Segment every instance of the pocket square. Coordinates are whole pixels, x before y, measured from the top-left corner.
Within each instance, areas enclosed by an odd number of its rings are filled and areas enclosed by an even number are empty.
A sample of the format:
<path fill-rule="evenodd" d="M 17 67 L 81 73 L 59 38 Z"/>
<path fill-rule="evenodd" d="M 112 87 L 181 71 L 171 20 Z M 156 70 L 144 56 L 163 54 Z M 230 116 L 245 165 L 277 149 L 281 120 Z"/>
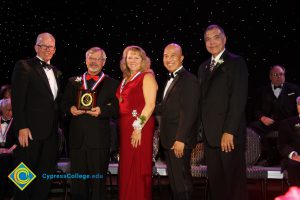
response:
<path fill-rule="evenodd" d="M 105 105 L 110 106 L 113 105 L 111 104 L 113 103 L 109 103 Z"/>
<path fill-rule="evenodd" d="M 288 93 L 288 96 L 294 95 L 295 93 L 293 91 L 292 93 Z"/>

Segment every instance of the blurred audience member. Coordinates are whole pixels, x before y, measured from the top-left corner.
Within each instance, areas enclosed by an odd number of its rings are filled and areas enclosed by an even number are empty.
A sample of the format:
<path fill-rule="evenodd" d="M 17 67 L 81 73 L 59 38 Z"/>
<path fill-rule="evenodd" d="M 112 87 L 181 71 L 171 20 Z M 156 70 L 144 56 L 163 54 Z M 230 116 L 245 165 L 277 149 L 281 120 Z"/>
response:
<path fill-rule="evenodd" d="M 12 116 L 11 101 L 8 97 L 8 99 L 4 99 L 0 100 L 0 107 L 1 113 L 2 113 L 0 117 L 1 121 L 0 138 L 0 188 L 0 199 L 11 198 L 12 194 L 13 186 L 12 188 L 12 183 L 8 178 L 9 173 L 13 170 L 12 163 L 12 154 L 14 150 L 16 147 L 16 141 L 13 133 L 12 124 L 13 120 Z"/>
<path fill-rule="evenodd" d="M 289 118 L 285 120 L 284 120 L 280 123 L 279 130 L 278 147 L 279 151 L 283 157 L 282 166 L 282 170 L 287 170 L 288 174 L 288 180 L 290 185 L 295 186 L 300 186 L 300 130 L 300 97 L 298 97 L 296 101 L 297 103 L 297 107 L 299 115 L 294 117 Z"/>
<path fill-rule="evenodd" d="M 272 144 L 272 140 L 266 138 L 267 134 L 272 131 L 278 131 L 278 126 L 280 121 L 290 117 L 297 115 L 297 110 L 295 104 L 296 97 L 300 95 L 300 88 L 296 85 L 286 82 L 285 81 L 285 73 L 286 71 L 284 67 L 279 65 L 275 65 L 270 68 L 269 77 L 271 82 L 270 84 L 259 89 L 256 96 L 255 109 L 255 116 L 257 120 L 249 125 L 261 136 L 262 146 L 262 154 L 260 164 L 267 166 L 278 165 L 280 160 L 278 152 L 276 148 L 276 142 Z"/>
<path fill-rule="evenodd" d="M 11 85 L 7 84 L 5 85 L 3 85 L 0 90 L 0 99 L 4 99 L 12 97 L 11 96 Z"/>

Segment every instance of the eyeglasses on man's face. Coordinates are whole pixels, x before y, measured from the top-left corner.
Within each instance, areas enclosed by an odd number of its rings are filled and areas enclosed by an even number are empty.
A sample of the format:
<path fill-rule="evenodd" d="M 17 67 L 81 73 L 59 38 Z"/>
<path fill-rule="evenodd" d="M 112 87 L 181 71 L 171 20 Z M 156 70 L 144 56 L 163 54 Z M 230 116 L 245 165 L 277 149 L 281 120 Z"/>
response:
<path fill-rule="evenodd" d="M 100 62 L 101 61 L 107 60 L 104 58 L 98 58 L 89 56 L 87 59 L 94 62 L 96 61 Z"/>
<path fill-rule="evenodd" d="M 286 75 L 283 73 L 272 73 L 271 76 L 276 77 L 280 77 Z"/>
<path fill-rule="evenodd" d="M 53 51 L 57 48 L 55 46 L 41 45 L 40 44 L 36 46 L 38 46 L 38 47 L 45 51 L 48 50 Z"/>

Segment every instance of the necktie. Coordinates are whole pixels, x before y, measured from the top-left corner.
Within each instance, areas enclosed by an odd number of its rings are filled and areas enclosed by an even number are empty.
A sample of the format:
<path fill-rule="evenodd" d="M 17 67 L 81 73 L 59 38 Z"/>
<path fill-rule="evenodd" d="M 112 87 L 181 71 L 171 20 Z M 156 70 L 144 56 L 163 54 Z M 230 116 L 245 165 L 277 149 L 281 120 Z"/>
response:
<path fill-rule="evenodd" d="M 87 74 L 86 76 L 86 80 L 94 79 L 92 80 L 97 81 L 98 81 L 99 77 L 100 76 L 96 76 Z"/>
<path fill-rule="evenodd" d="M 281 88 L 280 89 L 283 87 L 280 85 L 278 86 L 274 86 L 274 90 L 275 89 Z"/>
<path fill-rule="evenodd" d="M 213 71 L 216 64 L 215 60 L 213 58 L 212 60 L 209 68 L 211 72 Z"/>

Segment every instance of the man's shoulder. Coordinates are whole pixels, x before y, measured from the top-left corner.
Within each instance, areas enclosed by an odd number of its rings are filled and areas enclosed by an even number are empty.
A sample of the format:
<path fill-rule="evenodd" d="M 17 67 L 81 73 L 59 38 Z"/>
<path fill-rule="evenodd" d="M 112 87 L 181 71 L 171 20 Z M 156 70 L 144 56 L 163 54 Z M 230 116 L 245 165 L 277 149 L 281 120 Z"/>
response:
<path fill-rule="evenodd" d="M 299 122 L 299 116 L 293 116 L 288 118 L 287 118 L 281 121 L 281 124 L 284 124 L 293 125 L 298 122 Z"/>
<path fill-rule="evenodd" d="M 289 89 L 298 90 L 300 89 L 299 85 L 287 82 L 285 82 L 284 85 L 284 87 Z"/>
<path fill-rule="evenodd" d="M 184 70 L 183 73 L 183 77 L 187 79 L 188 80 L 197 80 L 196 76 L 192 73 L 186 70 Z"/>
<path fill-rule="evenodd" d="M 28 67 L 31 66 L 37 62 L 37 58 L 35 56 L 34 58 L 22 59 L 21 59 L 17 61 L 15 66 L 17 67 L 20 66 Z"/>

